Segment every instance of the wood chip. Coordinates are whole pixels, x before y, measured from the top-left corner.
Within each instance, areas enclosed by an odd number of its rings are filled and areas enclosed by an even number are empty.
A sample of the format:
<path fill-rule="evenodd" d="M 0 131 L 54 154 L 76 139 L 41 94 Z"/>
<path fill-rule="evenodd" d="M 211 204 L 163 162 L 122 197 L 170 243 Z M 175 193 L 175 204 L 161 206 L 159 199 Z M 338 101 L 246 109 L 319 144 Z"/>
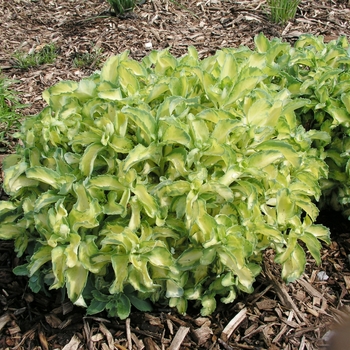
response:
<path fill-rule="evenodd" d="M 148 338 L 150 337 L 144 339 L 145 349 L 148 350 L 161 350 L 159 346 L 151 339 L 153 338 Z"/>
<path fill-rule="evenodd" d="M 265 299 L 261 301 L 258 301 L 256 304 L 260 311 L 261 310 L 267 310 L 275 308 L 277 303 L 275 300 L 269 299 Z"/>
<path fill-rule="evenodd" d="M 69 342 L 69 343 L 65 345 L 62 349 L 63 350 L 77 350 L 80 344 L 80 339 L 75 335 L 74 335 Z"/>
<path fill-rule="evenodd" d="M 191 328 L 187 327 L 180 326 L 173 340 L 170 345 L 169 350 L 176 350 L 180 349 L 180 347 L 183 341 L 190 329 Z"/>
<path fill-rule="evenodd" d="M 199 328 L 191 332 L 198 346 L 202 346 L 205 342 L 206 343 L 213 333 L 212 329 L 208 326 L 205 324 Z"/>
<path fill-rule="evenodd" d="M 240 324 L 246 317 L 247 313 L 247 308 L 243 308 L 243 309 L 239 311 L 235 317 L 231 319 L 231 320 L 226 326 L 222 332 L 220 337 L 223 341 L 227 342 L 233 332 Z"/>
<path fill-rule="evenodd" d="M 11 321 L 11 317 L 10 314 L 6 313 L 0 317 L 0 331 L 2 330 L 7 323 Z"/>
<path fill-rule="evenodd" d="M 132 342 L 130 326 L 130 318 L 127 318 L 126 321 L 125 326 L 126 324 L 126 333 L 128 344 L 128 349 L 131 350 L 132 350 Z"/>
<path fill-rule="evenodd" d="M 110 350 L 114 350 L 114 341 L 113 336 L 109 330 L 108 330 L 104 324 L 105 323 L 100 323 L 99 330 L 103 333 L 107 340 L 108 346 Z"/>

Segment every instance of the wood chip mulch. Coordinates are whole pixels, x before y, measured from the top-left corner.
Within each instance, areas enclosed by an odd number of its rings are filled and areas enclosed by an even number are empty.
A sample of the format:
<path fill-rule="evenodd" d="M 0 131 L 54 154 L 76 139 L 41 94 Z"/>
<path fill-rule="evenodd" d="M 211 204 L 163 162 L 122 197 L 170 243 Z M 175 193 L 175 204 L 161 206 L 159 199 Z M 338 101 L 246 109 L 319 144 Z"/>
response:
<path fill-rule="evenodd" d="M 322 248 L 322 266 L 316 266 L 314 260 L 309 258 L 304 276 L 288 286 L 280 280 L 280 267 L 274 264 L 272 251 L 266 251 L 262 275 L 258 277 L 253 295 L 241 295 L 230 305 L 220 305 L 211 317 L 201 317 L 197 309 L 190 307 L 186 315 L 180 315 L 174 310 L 156 305 L 151 313 L 141 313 L 134 310 L 127 320 L 111 319 L 102 313 L 94 317 L 86 316 L 83 309 L 74 306 L 59 292 L 33 294 L 28 287 L 26 278 L 13 276 L 12 269 L 20 263 L 13 251 L 12 243 L 0 241 L 0 349 L 43 349 L 86 350 L 101 349 L 137 350 L 234 349 L 301 349 L 325 349 L 333 328 L 350 312 L 350 262 L 350 223 L 333 212 L 321 213 L 320 221 L 332 229 L 332 244 Z M 42 91 L 60 80 L 78 80 L 96 70 L 110 56 L 128 49 L 132 58 L 140 59 L 149 53 L 149 49 L 169 49 L 176 57 L 186 53 L 188 45 L 194 45 L 202 58 L 223 47 L 253 46 L 253 37 L 262 31 L 268 38 L 277 37 L 293 42 L 303 33 L 323 35 L 326 42 L 344 34 L 350 39 L 350 1 L 301 1 L 295 19 L 283 26 L 272 24 L 269 20 L 265 1 L 257 0 L 238 1 L 200 0 L 148 0 L 123 18 L 111 16 L 106 0 L 0 0 L 0 69 L 6 77 L 17 80 L 13 88 L 20 93 L 21 101 L 30 106 L 23 111 L 26 116 L 38 113 L 44 105 L 41 97 Z M 24 70 L 16 68 L 15 52 L 34 52 L 51 43 L 56 43 L 57 57 L 54 63 Z M 102 53 L 87 66 L 77 68 L 73 59 L 84 54 L 92 54 L 100 49 Z M 6 199 L 5 193 L 0 191 L 0 200 Z"/>

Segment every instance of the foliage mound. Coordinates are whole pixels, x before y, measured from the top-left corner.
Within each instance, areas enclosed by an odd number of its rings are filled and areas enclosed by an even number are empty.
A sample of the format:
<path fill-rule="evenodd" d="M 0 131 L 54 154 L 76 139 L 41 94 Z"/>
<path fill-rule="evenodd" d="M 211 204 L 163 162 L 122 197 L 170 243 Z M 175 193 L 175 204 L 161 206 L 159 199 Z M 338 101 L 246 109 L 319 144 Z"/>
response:
<path fill-rule="evenodd" d="M 175 58 L 168 51 L 152 52 L 140 62 L 130 59 L 127 52 L 110 58 L 100 71 L 79 82 L 63 81 L 45 91 L 43 96 L 48 105 L 39 115 L 25 121 L 20 136 L 23 146 L 5 160 L 4 188 L 10 199 L 0 203 L 0 239 L 14 239 L 18 256 L 26 256 L 27 263 L 14 269 L 17 274 L 28 275 L 30 286 L 34 291 L 63 288 L 72 302 L 87 307 L 89 315 L 106 309 L 110 316 L 128 317 L 132 305 L 141 310 L 150 310 L 152 301 L 167 304 L 185 313 L 189 300 L 201 307 L 202 316 L 215 311 L 218 298 L 224 303 L 231 303 L 240 292 L 252 293 L 255 277 L 260 273 L 263 251 L 272 247 L 276 253 L 276 262 L 281 264 L 283 278 L 289 282 L 299 277 L 305 269 L 305 248 L 320 263 L 320 241 L 329 242 L 329 229 L 314 223 L 320 211 L 315 203 L 320 200 L 324 186 L 330 199 L 339 188 L 339 180 L 346 188 L 348 154 L 344 149 L 349 120 L 349 63 L 348 44 L 344 38 L 325 44 L 321 37 L 303 36 L 293 47 L 276 39 L 269 41 L 261 34 L 255 38 L 256 48 L 222 49 L 212 56 L 201 60 L 192 46 L 182 58 Z"/>

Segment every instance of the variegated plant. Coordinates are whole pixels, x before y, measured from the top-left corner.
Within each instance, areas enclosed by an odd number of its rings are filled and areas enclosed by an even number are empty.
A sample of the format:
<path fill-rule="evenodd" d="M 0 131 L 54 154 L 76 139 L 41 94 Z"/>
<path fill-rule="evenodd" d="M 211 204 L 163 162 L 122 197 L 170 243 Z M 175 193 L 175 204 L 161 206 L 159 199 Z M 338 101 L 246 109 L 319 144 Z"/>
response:
<path fill-rule="evenodd" d="M 166 302 L 184 314 L 189 300 L 197 301 L 204 316 L 215 311 L 217 296 L 225 303 L 231 303 L 239 292 L 252 292 L 255 278 L 260 272 L 262 255 L 268 246 L 276 251 L 276 261 L 282 265 L 282 276 L 287 281 L 293 281 L 303 273 L 306 261 L 304 246 L 320 264 L 320 241 L 329 242 L 329 231 L 325 226 L 313 224 L 318 215 L 317 202 L 321 195 L 320 181 L 327 178 L 328 168 L 323 158 L 329 155 L 324 151 L 331 139 L 327 130 L 305 129 L 300 122 L 301 112 L 311 108 L 314 101 L 299 93 L 303 80 L 295 74 L 302 63 L 293 59 L 294 52 L 303 52 L 302 44 L 297 44 L 295 49 L 277 40 L 270 42 L 261 35 L 256 38 L 256 51 L 246 48 L 224 49 L 201 61 L 195 49 L 190 47 L 187 55 L 177 59 L 167 51 L 153 52 L 140 62 L 130 59 L 127 52 L 109 59 L 100 72 L 78 82 L 62 81 L 44 92 L 43 96 L 48 105 L 40 114 L 25 121 L 22 131 L 22 147 L 4 162 L 5 175 L 4 188 L 11 199 L 0 203 L 0 239 L 14 239 L 17 253 L 28 257 L 28 263 L 16 269 L 17 273 L 27 274 L 34 289 L 41 289 L 37 281 L 48 284 L 51 289 L 66 288 L 68 296 L 74 303 L 88 307 L 88 314 L 106 310 L 111 314 L 124 318 L 129 315 L 131 304 L 144 311 L 150 308 L 149 302 Z"/>

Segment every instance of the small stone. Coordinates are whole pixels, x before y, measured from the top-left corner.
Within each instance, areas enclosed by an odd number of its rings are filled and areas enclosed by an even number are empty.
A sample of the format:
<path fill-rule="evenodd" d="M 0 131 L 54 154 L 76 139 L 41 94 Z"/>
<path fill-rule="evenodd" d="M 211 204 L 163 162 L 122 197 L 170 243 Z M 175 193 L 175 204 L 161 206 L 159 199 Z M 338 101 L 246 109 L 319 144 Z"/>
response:
<path fill-rule="evenodd" d="M 153 46 L 151 42 L 146 42 L 148 43 L 144 43 L 146 44 L 144 45 L 146 50 L 151 50 Z"/>

